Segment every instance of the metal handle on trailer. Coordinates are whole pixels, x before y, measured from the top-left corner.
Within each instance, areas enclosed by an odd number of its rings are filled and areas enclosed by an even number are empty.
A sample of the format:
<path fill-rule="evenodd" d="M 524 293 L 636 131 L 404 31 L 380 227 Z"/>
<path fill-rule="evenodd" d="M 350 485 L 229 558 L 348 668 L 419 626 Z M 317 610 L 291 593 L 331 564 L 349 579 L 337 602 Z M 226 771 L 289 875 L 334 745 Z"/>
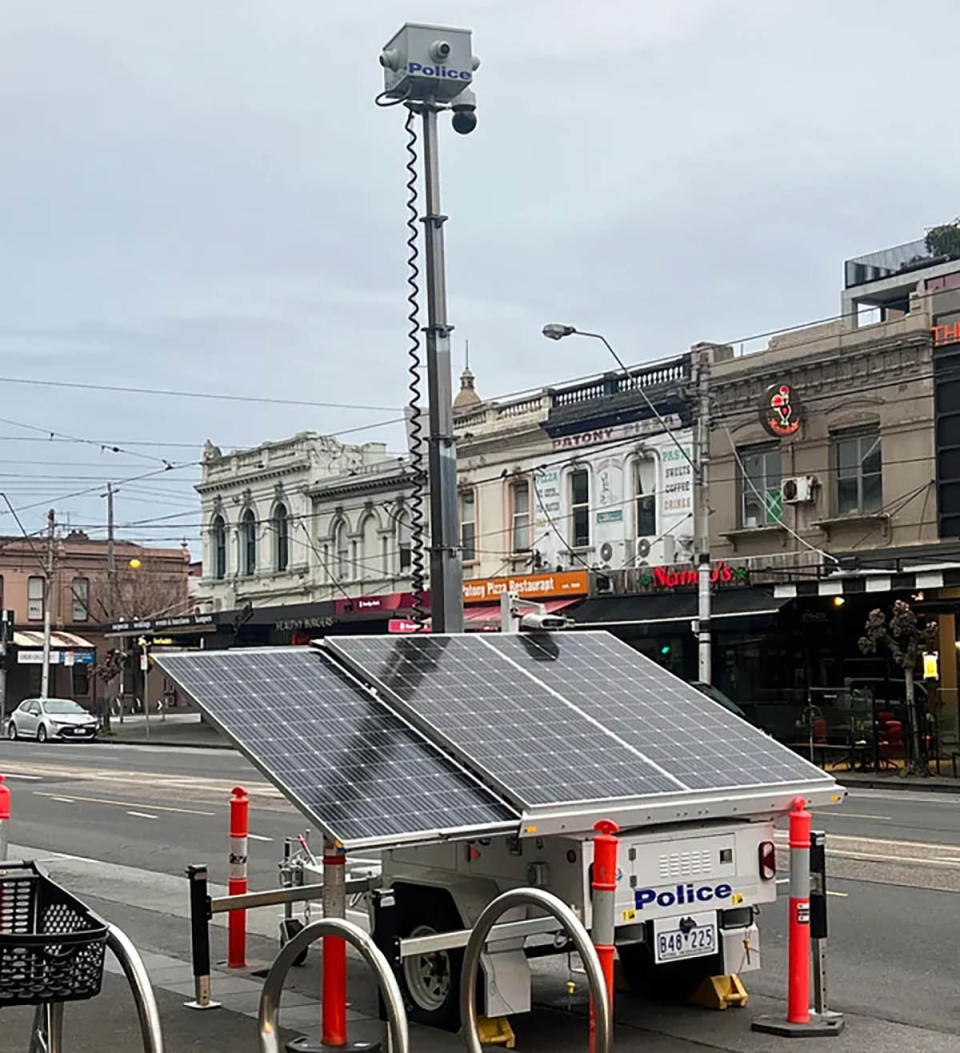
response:
<path fill-rule="evenodd" d="M 490 903 L 481 914 L 473 929 L 464 954 L 461 977 L 460 1006 L 464 1040 L 468 1053 L 483 1053 L 479 1039 L 477 1015 L 474 995 L 480 960 L 488 936 L 496 921 L 505 913 L 514 907 L 531 905 L 543 910 L 555 918 L 571 937 L 583 961 L 595 1010 L 596 1032 L 596 1053 L 612 1053 L 613 1045 L 612 1022 L 608 993 L 600 961 L 589 934 L 572 909 L 551 893 L 536 888 L 521 888 L 505 892 Z M 271 1050 L 264 1048 L 264 1053 L 275 1053 Z"/>
<path fill-rule="evenodd" d="M 120 964 L 131 988 L 139 1020 L 144 1053 L 163 1053 L 164 1047 L 159 1014 L 152 986 L 142 959 L 131 941 L 123 931 L 112 925 L 107 926 L 107 946 Z M 64 1053 L 63 1038 L 63 1002 L 47 1002 L 37 1006 L 35 1014 L 29 1049 L 29 1053 Z"/>
<path fill-rule="evenodd" d="M 313 922 L 286 943 L 274 961 L 264 982 L 259 1005 L 258 1021 L 260 1032 L 260 1046 L 262 1053 L 281 1053 L 277 1035 L 280 1000 L 287 975 L 295 959 L 312 943 L 322 936 L 339 936 L 356 948 L 377 975 L 381 992 L 384 997 L 392 1053 L 409 1053 L 409 1040 L 406 1014 L 400 990 L 390 965 L 371 937 L 356 925 L 344 919 L 330 917 Z"/>

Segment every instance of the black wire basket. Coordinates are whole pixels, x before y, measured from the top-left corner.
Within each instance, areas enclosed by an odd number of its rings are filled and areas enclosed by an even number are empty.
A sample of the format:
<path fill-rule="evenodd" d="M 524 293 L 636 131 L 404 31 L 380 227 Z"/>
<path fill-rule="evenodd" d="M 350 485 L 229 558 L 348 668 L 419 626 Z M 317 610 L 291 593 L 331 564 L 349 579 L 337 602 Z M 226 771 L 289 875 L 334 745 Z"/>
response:
<path fill-rule="evenodd" d="M 77 899 L 48 878 L 31 862 L 0 864 L 0 1007 L 83 1000 L 100 993 L 107 936 L 107 924 Z"/>

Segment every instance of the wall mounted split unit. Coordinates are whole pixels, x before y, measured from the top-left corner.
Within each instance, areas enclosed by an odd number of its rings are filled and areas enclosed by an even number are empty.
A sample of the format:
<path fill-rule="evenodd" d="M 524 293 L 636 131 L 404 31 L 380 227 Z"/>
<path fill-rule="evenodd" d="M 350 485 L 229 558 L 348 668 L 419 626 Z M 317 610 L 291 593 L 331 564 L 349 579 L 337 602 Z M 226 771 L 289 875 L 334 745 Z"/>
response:
<path fill-rule="evenodd" d="M 674 536 L 668 535 L 657 539 L 641 538 L 636 541 L 636 566 L 658 566 L 670 564 L 676 561 L 676 542 Z"/>
<path fill-rule="evenodd" d="M 817 480 L 813 475 L 784 478 L 781 483 L 781 496 L 784 504 L 795 504 L 808 503 L 814 500 Z"/>

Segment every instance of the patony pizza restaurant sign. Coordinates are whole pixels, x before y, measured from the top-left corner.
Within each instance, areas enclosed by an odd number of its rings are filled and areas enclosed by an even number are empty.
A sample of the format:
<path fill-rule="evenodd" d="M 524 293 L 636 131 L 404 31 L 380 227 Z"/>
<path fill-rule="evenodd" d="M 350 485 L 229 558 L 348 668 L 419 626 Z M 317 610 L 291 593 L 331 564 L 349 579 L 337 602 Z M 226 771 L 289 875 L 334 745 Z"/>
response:
<path fill-rule="evenodd" d="M 558 598 L 568 596 L 585 595 L 588 591 L 588 574 L 585 570 L 489 579 L 468 580 L 463 583 L 463 603 L 488 603 L 496 601 L 504 591 L 516 592 L 521 597 L 533 600 Z"/>

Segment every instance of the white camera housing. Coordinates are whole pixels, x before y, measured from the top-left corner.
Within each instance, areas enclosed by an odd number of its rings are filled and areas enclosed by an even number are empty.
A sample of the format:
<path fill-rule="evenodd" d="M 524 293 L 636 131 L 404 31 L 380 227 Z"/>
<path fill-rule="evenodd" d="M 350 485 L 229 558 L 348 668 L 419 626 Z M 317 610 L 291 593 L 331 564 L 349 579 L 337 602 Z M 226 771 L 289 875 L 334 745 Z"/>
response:
<path fill-rule="evenodd" d="M 561 615 L 531 612 L 520 615 L 520 630 L 535 631 L 550 631 L 561 630 L 573 624 L 573 620 Z"/>
<path fill-rule="evenodd" d="M 449 102 L 470 86 L 479 62 L 472 54 L 470 30 L 407 22 L 385 46 L 379 59 L 384 69 L 384 94 L 389 97 L 417 102 Z"/>

